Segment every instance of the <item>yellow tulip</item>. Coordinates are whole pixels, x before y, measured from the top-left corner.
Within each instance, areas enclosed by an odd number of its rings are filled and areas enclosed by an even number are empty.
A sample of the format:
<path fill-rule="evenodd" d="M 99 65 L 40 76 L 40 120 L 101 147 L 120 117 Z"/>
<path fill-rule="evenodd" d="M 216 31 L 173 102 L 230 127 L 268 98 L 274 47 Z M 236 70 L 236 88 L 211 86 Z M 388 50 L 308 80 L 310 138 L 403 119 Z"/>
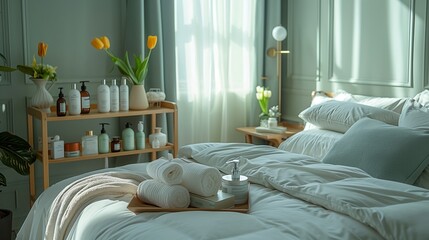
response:
<path fill-rule="evenodd" d="M 157 43 L 157 36 L 153 36 L 149 35 L 148 38 L 147 43 L 147 47 L 150 49 L 156 48 L 155 47 Z"/>
<path fill-rule="evenodd" d="M 92 46 L 95 48 L 100 50 L 101 49 L 105 46 L 104 45 L 103 41 L 98 38 L 94 38 L 91 42 Z"/>
<path fill-rule="evenodd" d="M 104 45 L 104 49 L 109 49 L 110 47 L 110 41 L 108 37 L 107 36 L 103 36 L 99 38 L 103 43 Z"/>
<path fill-rule="evenodd" d="M 39 42 L 38 47 L 38 54 L 40 57 L 44 57 L 46 55 L 48 46 L 47 44 L 43 42 Z"/>

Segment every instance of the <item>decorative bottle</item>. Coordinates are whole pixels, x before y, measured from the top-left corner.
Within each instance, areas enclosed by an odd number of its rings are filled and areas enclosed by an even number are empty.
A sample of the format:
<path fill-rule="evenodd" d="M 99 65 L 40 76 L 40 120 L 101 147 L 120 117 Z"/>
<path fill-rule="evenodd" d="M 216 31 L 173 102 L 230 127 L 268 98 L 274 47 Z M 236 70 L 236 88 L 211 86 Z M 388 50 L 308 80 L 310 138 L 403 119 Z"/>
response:
<path fill-rule="evenodd" d="M 141 121 L 140 120 L 137 126 L 137 132 L 135 133 L 136 145 L 136 149 L 141 150 L 145 148 L 145 133 L 143 131 L 143 122 Z"/>
<path fill-rule="evenodd" d="M 160 127 L 156 127 L 155 129 L 155 133 L 149 135 L 149 141 L 154 149 L 156 147 L 158 146 L 158 140 L 159 142 L 159 147 L 161 147 L 166 146 L 167 142 L 167 139 L 166 134 L 162 133 Z"/>
<path fill-rule="evenodd" d="M 119 88 L 116 84 L 116 79 L 114 79 L 112 80 L 112 84 L 110 87 L 110 111 L 113 112 L 118 112 L 119 110 Z"/>
<path fill-rule="evenodd" d="M 90 95 L 86 88 L 85 82 L 89 82 L 87 81 L 79 81 L 82 83 L 81 88 L 80 94 L 81 98 L 81 114 L 88 114 L 90 111 Z"/>
<path fill-rule="evenodd" d="M 98 137 L 98 152 L 101 153 L 108 153 L 109 151 L 109 146 L 110 140 L 108 134 L 107 134 L 105 129 L 105 125 L 109 125 L 109 123 L 100 123 L 100 125 L 102 125 L 101 133 Z"/>
<path fill-rule="evenodd" d="M 111 112 L 110 111 L 110 90 L 109 86 L 106 85 L 106 81 L 105 78 L 102 82 L 102 84 L 97 87 L 97 106 L 98 112 L 103 113 Z"/>
<path fill-rule="evenodd" d="M 59 97 L 57 101 L 56 108 L 57 116 L 66 116 L 67 111 L 66 106 L 66 101 L 64 97 L 64 95 L 62 91 L 63 88 L 61 87 L 59 87 L 60 91 L 59 93 Z"/>
<path fill-rule="evenodd" d="M 86 131 L 85 136 L 82 137 L 81 141 L 82 155 L 85 155 L 98 154 L 98 137 L 95 135 L 93 135 L 93 131 Z"/>
<path fill-rule="evenodd" d="M 127 79 L 128 78 L 124 77 L 122 79 L 122 84 L 121 84 L 119 89 L 120 105 L 120 111 L 128 111 L 129 109 L 129 88 L 127 84 Z"/>
<path fill-rule="evenodd" d="M 69 92 L 69 114 L 72 115 L 80 115 L 81 113 L 81 96 L 79 91 L 77 89 L 76 84 L 75 82 L 72 86 L 71 90 Z"/>
<path fill-rule="evenodd" d="M 135 134 L 133 129 L 131 129 L 131 125 L 128 121 L 125 128 L 122 132 L 123 148 L 126 151 L 135 150 Z"/>

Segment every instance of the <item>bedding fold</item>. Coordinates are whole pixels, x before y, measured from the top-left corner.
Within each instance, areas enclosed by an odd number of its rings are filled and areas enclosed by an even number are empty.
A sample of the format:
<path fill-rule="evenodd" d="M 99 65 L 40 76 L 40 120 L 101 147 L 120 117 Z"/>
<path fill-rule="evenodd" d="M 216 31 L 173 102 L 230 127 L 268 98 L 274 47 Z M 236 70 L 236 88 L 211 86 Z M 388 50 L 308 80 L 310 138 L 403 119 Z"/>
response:
<path fill-rule="evenodd" d="M 150 177 L 166 184 L 171 185 L 180 184 L 182 181 L 183 171 L 182 166 L 178 164 L 165 159 L 160 158 L 154 161 L 149 162 L 147 166 L 147 173 L 148 173 Z"/>
<path fill-rule="evenodd" d="M 150 179 L 144 181 L 139 184 L 137 191 L 137 197 L 144 202 L 152 204 L 158 206 L 162 208 L 187 208 L 190 203 L 190 197 L 189 192 L 186 188 L 181 185 L 169 185 L 156 181 L 158 180 Z"/>
<path fill-rule="evenodd" d="M 288 194 L 294 197 L 345 215 L 373 228 L 382 236 L 387 239 L 429 239 L 429 229 L 426 224 L 429 219 L 429 190 L 402 183 L 374 178 L 360 169 L 352 167 L 322 163 L 313 160 L 286 162 L 270 162 L 270 154 L 253 159 L 240 162 L 240 170 L 242 174 L 248 176 L 250 181 Z M 220 151 L 215 146 L 205 149 L 201 149 L 193 154 L 193 160 L 203 164 L 208 164 L 222 171 L 228 171 L 230 167 L 219 154 L 211 154 Z M 248 147 L 247 154 L 251 154 L 252 149 Z"/>

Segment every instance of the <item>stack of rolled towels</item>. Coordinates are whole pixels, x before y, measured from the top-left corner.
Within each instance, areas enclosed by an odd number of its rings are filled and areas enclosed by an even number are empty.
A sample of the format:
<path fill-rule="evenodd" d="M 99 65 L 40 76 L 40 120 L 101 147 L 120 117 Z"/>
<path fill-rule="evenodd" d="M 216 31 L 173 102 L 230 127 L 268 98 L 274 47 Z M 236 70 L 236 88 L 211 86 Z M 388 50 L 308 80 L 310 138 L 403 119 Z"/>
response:
<path fill-rule="evenodd" d="M 137 196 L 141 201 L 155 205 L 164 208 L 185 208 L 189 207 L 190 201 L 190 193 L 197 194 L 206 197 L 215 195 L 221 186 L 221 174 L 216 168 L 200 164 L 179 159 L 168 160 L 160 158 L 147 164 L 147 173 L 152 179 L 145 180 L 139 184 L 137 191 Z"/>

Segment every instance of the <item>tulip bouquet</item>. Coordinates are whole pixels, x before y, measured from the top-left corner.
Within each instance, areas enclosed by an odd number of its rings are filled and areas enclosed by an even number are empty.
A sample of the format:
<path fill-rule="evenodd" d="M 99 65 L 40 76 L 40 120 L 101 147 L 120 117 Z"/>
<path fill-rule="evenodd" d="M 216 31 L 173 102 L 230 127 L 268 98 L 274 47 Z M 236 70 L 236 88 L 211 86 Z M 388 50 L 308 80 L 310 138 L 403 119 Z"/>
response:
<path fill-rule="evenodd" d="M 132 66 L 128 57 L 128 52 L 125 52 L 125 56 L 123 60 L 114 55 L 109 51 L 110 45 L 110 41 L 108 37 L 104 36 L 103 37 L 95 38 L 91 41 L 92 46 L 98 50 L 102 50 L 102 49 L 106 52 L 122 74 L 130 78 L 135 85 L 140 85 L 144 84 L 144 81 L 148 72 L 148 64 L 152 51 L 155 47 L 157 42 L 157 36 L 148 36 L 147 43 L 147 47 L 150 49 L 147 55 L 143 60 L 141 56 L 134 56 L 134 62 L 135 66 Z"/>
<path fill-rule="evenodd" d="M 259 86 L 257 86 L 256 89 L 256 97 L 259 102 L 260 107 L 262 112 L 259 116 L 262 120 L 262 118 L 268 118 L 269 116 L 269 112 L 268 107 L 269 97 L 270 99 L 272 94 L 271 91 L 266 88 Z"/>
<path fill-rule="evenodd" d="M 43 79 L 51 81 L 57 81 L 56 67 L 46 64 L 46 66 L 43 62 L 44 58 L 45 57 L 47 53 L 48 46 L 47 44 L 43 42 L 39 42 L 38 45 L 38 55 L 41 59 L 41 63 L 39 64 L 38 64 L 35 57 L 33 56 L 32 66 L 19 65 L 17 66 L 18 70 L 19 70 L 25 74 L 30 75 L 32 78 L 37 79 Z M 11 67 L 5 66 L 0 66 L 0 71 L 7 72 L 11 72 L 16 70 L 17 69 Z M 0 54 L 1 59 L 6 60 L 4 56 L 5 55 Z"/>

